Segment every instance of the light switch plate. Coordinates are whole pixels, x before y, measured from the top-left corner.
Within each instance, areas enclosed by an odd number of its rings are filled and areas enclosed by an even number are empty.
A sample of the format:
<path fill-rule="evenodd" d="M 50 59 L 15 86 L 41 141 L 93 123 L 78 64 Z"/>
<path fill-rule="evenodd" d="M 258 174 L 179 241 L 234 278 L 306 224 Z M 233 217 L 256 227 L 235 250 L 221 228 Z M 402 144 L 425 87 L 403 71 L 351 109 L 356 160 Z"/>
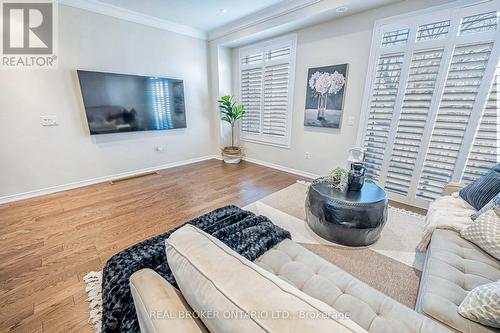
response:
<path fill-rule="evenodd" d="M 57 121 L 57 116 L 53 115 L 44 115 L 40 116 L 40 121 L 42 126 L 58 126 L 59 124 L 58 119 Z"/>

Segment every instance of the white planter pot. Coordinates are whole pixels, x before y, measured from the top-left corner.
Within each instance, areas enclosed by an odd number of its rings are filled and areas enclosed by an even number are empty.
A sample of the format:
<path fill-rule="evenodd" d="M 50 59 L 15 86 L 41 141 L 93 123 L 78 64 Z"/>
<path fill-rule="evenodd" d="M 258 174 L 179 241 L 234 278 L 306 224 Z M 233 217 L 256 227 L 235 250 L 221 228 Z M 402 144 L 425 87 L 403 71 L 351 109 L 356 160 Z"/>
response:
<path fill-rule="evenodd" d="M 232 164 L 236 164 L 240 163 L 241 159 L 242 159 L 241 156 L 229 156 L 223 155 L 223 160 L 225 163 Z"/>
<path fill-rule="evenodd" d="M 230 164 L 239 164 L 243 156 L 242 152 L 240 148 L 236 149 L 231 149 L 228 147 L 221 149 L 221 154 L 224 162 Z"/>

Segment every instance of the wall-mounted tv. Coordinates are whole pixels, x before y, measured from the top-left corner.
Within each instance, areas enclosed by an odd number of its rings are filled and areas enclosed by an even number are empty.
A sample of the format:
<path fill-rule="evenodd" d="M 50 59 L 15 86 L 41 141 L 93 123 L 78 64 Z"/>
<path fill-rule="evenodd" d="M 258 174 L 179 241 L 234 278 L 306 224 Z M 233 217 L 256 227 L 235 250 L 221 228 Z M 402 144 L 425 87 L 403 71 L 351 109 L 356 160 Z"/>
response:
<path fill-rule="evenodd" d="M 149 76 L 143 76 L 98 72 L 93 71 L 77 70 L 86 116 L 91 134 L 102 134 L 122 132 L 165 130 L 181 128 L 186 128 L 186 119 L 183 80 Z"/>

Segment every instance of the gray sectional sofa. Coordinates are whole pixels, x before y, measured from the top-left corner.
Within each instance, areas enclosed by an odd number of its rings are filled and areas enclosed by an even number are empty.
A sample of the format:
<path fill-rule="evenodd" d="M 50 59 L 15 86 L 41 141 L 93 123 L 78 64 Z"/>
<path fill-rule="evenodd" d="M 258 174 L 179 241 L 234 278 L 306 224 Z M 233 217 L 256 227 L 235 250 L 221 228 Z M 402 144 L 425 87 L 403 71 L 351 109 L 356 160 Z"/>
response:
<path fill-rule="evenodd" d="M 419 295 L 417 301 L 416 310 L 450 327 L 459 332 L 470 333 L 500 332 L 500 330 L 482 325 L 462 317 L 457 311 L 458 307 L 469 291 L 478 286 L 500 280 L 500 262 L 489 255 L 473 244 L 461 238 L 457 232 L 437 229 L 434 233 L 426 255 L 426 259 L 420 285 Z"/>
<path fill-rule="evenodd" d="M 485 326 L 462 317 L 457 311 L 458 307 L 469 291 L 478 286 L 500 280 L 500 262 L 472 243 L 464 239 L 455 231 L 438 229 L 434 231 L 426 254 L 426 258 L 420 284 L 416 307 L 416 311 L 424 314 L 435 320 L 444 324 L 458 332 L 467 333 L 481 333 L 500 332 L 500 329 Z M 460 190 L 461 186 L 457 184 L 451 184 L 444 190 L 443 195 L 449 195 Z"/>
<path fill-rule="evenodd" d="M 499 331 L 462 318 L 456 309 L 467 293 L 476 286 L 500 279 L 500 263 L 452 231 L 436 230 L 431 240 L 421 281 L 416 310 L 410 309 L 369 286 L 291 240 L 284 240 L 252 263 L 240 256 L 216 239 L 192 226 L 185 226 L 174 233 L 167 241 L 167 259 L 180 288 L 181 294 L 151 270 L 142 270 L 133 274 L 130 280 L 131 289 L 139 319 L 142 333 L 157 332 L 299 332 L 312 331 L 319 332 L 426 333 L 457 332 L 470 333 L 495 332 Z M 218 314 L 231 311 L 279 313 L 286 310 L 296 313 L 315 314 L 310 318 L 278 318 L 272 319 L 256 316 L 234 319 L 215 317 L 196 319 L 184 316 L 180 318 L 152 315 L 162 310 L 177 313 L 191 311 L 191 307 L 198 312 L 217 310 Z"/>

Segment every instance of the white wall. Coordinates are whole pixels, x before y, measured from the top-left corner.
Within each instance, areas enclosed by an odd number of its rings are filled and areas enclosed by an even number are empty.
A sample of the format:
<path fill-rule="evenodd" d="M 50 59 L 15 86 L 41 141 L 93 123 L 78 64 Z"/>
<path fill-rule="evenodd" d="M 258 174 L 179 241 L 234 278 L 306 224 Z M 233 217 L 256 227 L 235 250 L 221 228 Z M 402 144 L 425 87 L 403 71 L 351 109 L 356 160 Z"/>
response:
<path fill-rule="evenodd" d="M 348 154 L 348 150 L 356 145 L 357 134 L 369 57 L 372 33 L 375 20 L 447 2 L 447 0 L 437 1 L 410 1 L 394 4 L 302 29 L 297 31 L 298 35 L 294 94 L 293 101 L 291 148 L 288 149 L 247 142 L 242 143 L 247 157 L 315 174 L 325 174 L 336 166 L 345 166 Z M 304 110 L 308 68 L 339 64 L 349 63 L 344 110 L 340 129 L 327 129 L 308 127 L 304 126 Z M 237 69 L 238 63 L 238 50 L 233 48 L 233 93 L 238 94 L 238 74 Z M 353 125 L 347 125 L 350 117 L 354 120 Z M 306 151 L 310 154 L 311 159 L 305 159 Z"/>
<path fill-rule="evenodd" d="M 100 177 L 141 169 L 213 154 L 219 138 L 213 136 L 210 128 L 213 118 L 208 97 L 208 78 L 207 45 L 205 41 L 61 5 L 59 11 L 59 68 L 55 70 L 0 70 L 0 197 Z M 165 131 L 89 136 L 75 73 L 76 68 L 136 74 L 148 74 L 184 79 L 188 129 Z M 41 127 L 39 115 L 56 115 L 60 123 L 59 127 Z M 157 145 L 165 148 L 160 154 L 154 150 Z"/>
<path fill-rule="evenodd" d="M 218 47 L 218 83 L 219 87 L 218 91 L 220 96 L 229 95 L 231 94 L 233 84 L 232 79 L 232 49 L 225 47 Z M 226 122 L 221 122 L 220 140 L 223 147 L 231 145 L 231 126 Z M 234 135 L 235 144 L 239 143 L 238 142 L 238 137 L 236 133 Z M 218 118 L 220 121 L 220 116 Z"/>

